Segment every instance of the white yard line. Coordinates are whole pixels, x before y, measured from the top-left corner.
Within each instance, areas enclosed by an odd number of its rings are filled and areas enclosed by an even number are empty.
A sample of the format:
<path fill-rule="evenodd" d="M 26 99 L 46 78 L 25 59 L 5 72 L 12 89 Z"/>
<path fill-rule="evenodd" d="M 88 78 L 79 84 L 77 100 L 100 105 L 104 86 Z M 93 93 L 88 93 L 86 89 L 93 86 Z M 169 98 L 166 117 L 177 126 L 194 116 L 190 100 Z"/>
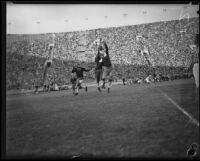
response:
<path fill-rule="evenodd" d="M 173 100 L 164 92 L 158 87 L 157 89 L 159 89 L 159 90 L 165 97 L 166 98 L 177 108 L 191 120 L 195 125 L 199 127 L 199 122 L 195 119 L 186 111 L 182 108 Z"/>

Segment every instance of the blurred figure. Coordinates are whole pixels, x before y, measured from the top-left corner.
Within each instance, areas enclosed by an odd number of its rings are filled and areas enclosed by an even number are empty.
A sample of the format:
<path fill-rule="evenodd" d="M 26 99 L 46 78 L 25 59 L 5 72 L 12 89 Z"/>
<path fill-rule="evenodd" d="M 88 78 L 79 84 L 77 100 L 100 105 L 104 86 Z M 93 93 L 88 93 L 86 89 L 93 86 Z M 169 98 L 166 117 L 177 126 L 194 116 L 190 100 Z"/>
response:
<path fill-rule="evenodd" d="M 97 82 L 98 90 L 101 91 L 100 87 L 99 86 L 99 80 L 98 77 L 99 79 L 102 73 L 102 81 L 103 81 L 102 88 L 106 89 L 105 88 L 106 79 L 108 79 L 109 82 L 108 87 L 108 94 L 110 91 L 112 80 L 112 66 L 111 61 L 109 56 L 108 47 L 105 41 L 104 41 L 100 38 L 96 40 L 95 39 L 95 43 L 98 47 L 98 51 L 95 61 L 97 66 L 96 67 L 97 71 L 96 74 L 97 72 L 96 79 L 97 77 Z M 102 72 L 101 71 L 102 68 Z"/>
<path fill-rule="evenodd" d="M 154 81 L 152 81 L 153 79 L 154 78 L 150 75 L 145 78 L 145 82 L 149 84 Z"/>
<path fill-rule="evenodd" d="M 44 64 L 44 71 L 43 75 L 42 84 L 44 87 L 44 84 L 46 77 L 48 69 L 52 64 L 53 60 L 53 56 L 54 52 L 53 50 L 55 45 L 55 34 L 52 34 L 52 36 L 50 38 L 51 43 L 49 43 L 48 48 L 48 54 L 47 59 Z"/>
<path fill-rule="evenodd" d="M 122 78 L 123 84 L 124 86 L 125 84 L 125 80 L 126 82 L 125 77 Z"/>
<path fill-rule="evenodd" d="M 152 76 L 155 76 L 155 71 L 153 61 L 151 59 L 151 55 L 148 45 L 148 43 L 143 36 L 136 36 L 136 40 L 138 43 L 138 49 L 139 47 L 138 52 L 143 56 L 144 56 L 145 59 L 148 65 L 148 66 L 152 73 Z"/>
<path fill-rule="evenodd" d="M 99 61 L 101 61 L 103 70 L 102 75 L 102 82 L 103 80 L 102 88 L 105 88 L 106 79 L 108 79 L 109 82 L 107 91 L 109 94 L 110 90 L 112 81 L 112 66 L 108 50 L 108 46 L 107 46 L 106 42 L 101 39 L 100 40 L 100 45 L 99 43 L 98 54 L 99 52 L 102 57 L 103 58 Z"/>
<path fill-rule="evenodd" d="M 196 90 L 195 88 L 195 101 L 199 102 L 198 101 L 199 97 L 199 45 L 193 44 L 191 46 L 190 44 L 191 52 L 192 52 L 191 57 L 191 61 L 192 61 L 190 66 L 188 70 L 188 71 L 192 69 L 193 76 L 194 76 Z"/>
<path fill-rule="evenodd" d="M 86 93 L 87 91 L 88 90 L 86 84 L 84 87 L 80 85 L 83 83 L 83 72 L 88 72 L 91 70 L 87 69 L 86 69 L 82 67 L 77 63 L 73 68 L 71 74 L 72 72 L 72 76 L 73 78 L 71 79 L 73 92 L 74 95 L 78 95 L 79 91 L 79 89 L 84 88 L 85 88 Z"/>
<path fill-rule="evenodd" d="M 97 86 L 97 90 L 98 88 L 99 92 L 101 92 L 100 83 L 100 82 L 102 78 L 102 64 L 103 54 L 102 54 L 99 52 L 98 52 L 95 58 L 95 62 L 96 66 L 95 69 L 95 75 Z M 95 41 L 96 45 L 100 45 L 100 40 L 97 40 Z"/>
<path fill-rule="evenodd" d="M 194 74 L 196 88 L 199 88 L 199 63 L 195 63 L 193 67 L 193 76 Z"/>

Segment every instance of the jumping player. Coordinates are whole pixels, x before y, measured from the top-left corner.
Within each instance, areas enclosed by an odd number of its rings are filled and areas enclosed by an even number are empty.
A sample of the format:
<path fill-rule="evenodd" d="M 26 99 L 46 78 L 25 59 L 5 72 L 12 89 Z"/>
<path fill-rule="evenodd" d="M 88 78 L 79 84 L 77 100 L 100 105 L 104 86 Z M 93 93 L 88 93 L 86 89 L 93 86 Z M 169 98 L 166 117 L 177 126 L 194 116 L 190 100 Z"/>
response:
<path fill-rule="evenodd" d="M 102 55 L 98 52 L 95 58 L 96 67 L 95 68 L 95 75 L 97 86 L 97 90 L 98 88 L 99 92 L 101 92 L 100 83 L 102 76 L 102 61 L 103 55 Z"/>
<path fill-rule="evenodd" d="M 147 61 L 148 65 L 152 67 L 152 65 L 149 59 L 150 55 L 151 56 L 148 48 L 144 43 L 144 38 L 141 36 L 137 36 L 136 39 L 139 45 L 139 53 L 140 53 L 144 56 L 146 61 Z"/>
<path fill-rule="evenodd" d="M 49 68 L 52 64 L 53 58 L 53 53 L 54 55 L 53 51 L 55 43 L 55 35 L 53 34 L 50 38 L 51 43 L 48 45 L 48 54 L 47 59 L 44 64 L 44 70 L 42 82 L 43 87 L 45 84 L 44 85 L 46 78 L 47 72 Z"/>
<path fill-rule="evenodd" d="M 91 70 L 87 69 L 86 69 L 82 67 L 81 68 L 79 64 L 76 64 L 73 68 L 71 74 L 72 72 L 72 76 L 71 80 L 73 92 L 74 95 L 78 95 L 79 91 L 79 89 L 84 88 L 85 88 L 86 93 L 87 91 L 87 86 L 82 87 L 81 85 L 83 82 L 83 72 L 87 72 Z"/>
<path fill-rule="evenodd" d="M 112 66 L 111 61 L 109 56 L 108 47 L 106 43 L 106 42 L 101 39 L 99 39 L 99 43 L 98 54 L 102 56 L 102 58 L 100 59 L 103 70 L 102 77 L 103 84 L 102 87 L 103 88 L 105 89 L 105 84 L 107 78 L 109 82 L 107 91 L 108 91 L 109 94 L 111 86 L 112 80 Z"/>
<path fill-rule="evenodd" d="M 136 39 L 139 45 L 139 51 L 138 49 L 139 53 L 141 53 L 144 57 L 145 59 L 148 64 L 149 68 L 150 68 L 152 73 L 149 73 L 149 77 L 151 75 L 155 76 L 155 70 L 150 60 L 151 54 L 148 48 L 145 44 L 145 39 L 141 36 L 137 36 Z M 152 78 L 155 79 L 155 78 L 156 77 Z"/>
<path fill-rule="evenodd" d="M 99 49 L 103 48 L 99 46 L 101 45 L 100 44 L 101 38 L 100 40 L 99 38 L 95 40 L 92 45 L 96 50 L 97 48 L 97 53 L 95 59 L 95 65 L 96 63 L 95 71 L 95 75 L 97 86 L 98 91 L 101 92 L 100 83 L 100 82 L 102 78 L 102 60 L 103 56 L 99 51 Z"/>

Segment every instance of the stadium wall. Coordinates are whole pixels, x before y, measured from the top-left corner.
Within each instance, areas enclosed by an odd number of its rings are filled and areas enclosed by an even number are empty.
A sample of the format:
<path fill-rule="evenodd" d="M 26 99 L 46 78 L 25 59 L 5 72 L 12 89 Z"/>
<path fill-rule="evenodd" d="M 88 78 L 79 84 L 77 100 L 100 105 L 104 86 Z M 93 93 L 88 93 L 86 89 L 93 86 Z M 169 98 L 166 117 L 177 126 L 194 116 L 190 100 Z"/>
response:
<path fill-rule="evenodd" d="M 57 78 L 61 84 L 67 82 L 71 68 L 73 63 L 69 63 L 67 62 L 80 61 L 86 66 L 93 61 L 95 53 L 94 49 L 91 45 L 96 38 L 101 37 L 107 42 L 111 59 L 115 67 L 115 75 L 120 77 L 125 74 L 142 76 L 144 77 L 147 69 L 144 57 L 138 53 L 136 38 L 137 35 L 142 35 L 146 40 L 146 44 L 149 48 L 151 53 L 151 60 L 154 65 L 162 68 L 161 73 L 166 73 L 165 67 L 170 68 L 170 67 L 179 69 L 182 68 L 182 71 L 178 70 L 176 71 L 183 72 L 191 63 L 191 52 L 189 45 L 194 44 L 196 34 L 199 33 L 199 18 L 191 18 L 189 19 L 177 20 L 129 26 L 120 27 L 104 28 L 93 30 L 82 31 L 62 33 L 55 33 L 56 37 L 55 44 L 56 42 L 54 61 L 57 61 L 52 68 L 52 75 L 57 75 Z M 30 81 L 41 77 L 43 64 L 47 55 L 47 46 L 51 33 L 46 34 L 36 35 L 7 35 L 7 48 L 6 52 L 7 56 L 6 60 L 7 66 L 6 70 L 7 74 L 7 87 L 10 88 L 12 87 L 25 88 L 25 84 L 31 85 Z M 94 79 L 94 72 L 92 71 L 87 76 Z M 138 70 L 133 71 L 133 66 Z M 130 70 L 132 72 L 126 72 Z"/>

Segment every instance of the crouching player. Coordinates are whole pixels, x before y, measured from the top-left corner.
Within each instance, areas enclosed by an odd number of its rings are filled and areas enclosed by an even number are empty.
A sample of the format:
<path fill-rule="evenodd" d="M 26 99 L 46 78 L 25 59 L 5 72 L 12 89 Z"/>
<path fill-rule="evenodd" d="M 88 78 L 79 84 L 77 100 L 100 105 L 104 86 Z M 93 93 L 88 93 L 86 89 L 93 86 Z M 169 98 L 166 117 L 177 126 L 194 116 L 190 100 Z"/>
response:
<path fill-rule="evenodd" d="M 86 93 L 87 91 L 87 86 L 84 86 L 84 87 L 80 85 L 83 83 L 83 72 L 87 72 L 91 70 L 87 69 L 86 69 L 82 67 L 81 67 L 77 64 L 78 65 L 74 66 L 71 73 L 72 73 L 72 77 L 71 80 L 73 92 L 74 95 L 78 95 L 79 91 L 79 89 L 84 88 L 85 88 Z"/>

